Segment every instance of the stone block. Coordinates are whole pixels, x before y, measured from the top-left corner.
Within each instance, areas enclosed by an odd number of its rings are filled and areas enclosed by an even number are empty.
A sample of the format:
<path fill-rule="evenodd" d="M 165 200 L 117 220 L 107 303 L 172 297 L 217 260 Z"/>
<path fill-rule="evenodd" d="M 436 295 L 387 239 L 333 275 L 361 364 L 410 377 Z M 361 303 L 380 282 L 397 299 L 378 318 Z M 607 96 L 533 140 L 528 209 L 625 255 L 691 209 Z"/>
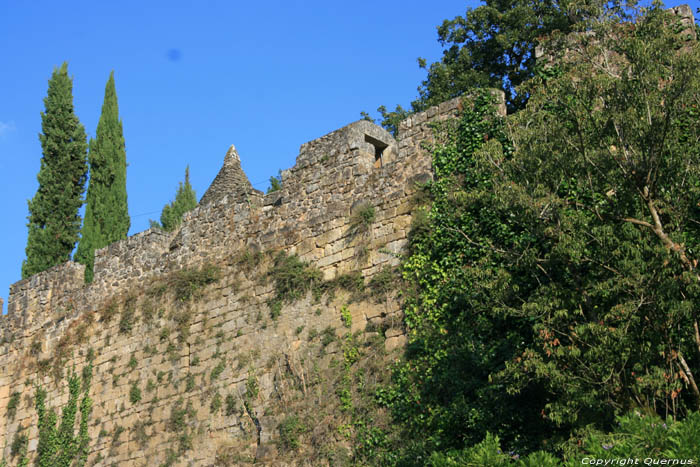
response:
<path fill-rule="evenodd" d="M 338 262 L 342 260 L 342 256 L 341 253 L 337 253 L 326 256 L 323 257 L 317 261 L 317 266 L 321 268 L 325 267 Z"/>
<path fill-rule="evenodd" d="M 394 337 L 385 339 L 385 351 L 390 352 L 396 349 L 405 347 L 408 338 L 404 335 Z"/>

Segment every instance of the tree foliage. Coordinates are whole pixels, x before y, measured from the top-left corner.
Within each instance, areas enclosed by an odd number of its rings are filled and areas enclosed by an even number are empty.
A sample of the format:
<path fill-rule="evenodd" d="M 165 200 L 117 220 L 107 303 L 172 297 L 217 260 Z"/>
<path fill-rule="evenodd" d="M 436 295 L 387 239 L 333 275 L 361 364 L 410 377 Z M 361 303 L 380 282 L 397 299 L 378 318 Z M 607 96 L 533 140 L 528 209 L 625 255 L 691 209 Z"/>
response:
<path fill-rule="evenodd" d="M 482 465 L 495 466 L 552 467 L 565 465 L 573 467 L 581 464 L 581 460 L 586 458 L 614 465 L 622 459 L 672 459 L 697 460 L 700 456 L 700 413 L 694 412 L 682 421 L 676 421 L 670 417 L 664 420 L 655 415 L 645 415 L 638 412 L 632 412 L 618 418 L 614 430 L 610 433 L 591 432 L 580 444 L 572 446 L 568 451 L 568 461 L 564 462 L 551 454 L 543 451 L 537 451 L 526 456 L 522 456 L 516 452 L 502 450 L 499 438 L 487 433 L 483 441 L 472 447 L 458 451 L 436 452 L 431 455 L 428 465 L 432 467 L 449 467 Z"/>
<path fill-rule="evenodd" d="M 271 176 L 269 180 L 270 185 L 266 193 L 270 193 L 278 191 L 282 189 L 282 177 L 281 170 L 279 170 L 277 176 Z"/>
<path fill-rule="evenodd" d="M 189 181 L 189 165 L 186 169 L 184 182 L 180 182 L 176 195 L 175 200 L 165 206 L 162 211 L 160 219 L 160 224 L 165 231 L 172 231 L 179 226 L 182 221 L 183 214 L 193 209 L 197 206 L 196 194 Z"/>
<path fill-rule="evenodd" d="M 530 189 L 530 202 L 541 209 L 542 225 L 547 225 L 543 240 L 554 242 L 552 250 L 538 253 L 543 282 L 547 283 L 547 293 L 533 301 L 527 315 L 537 318 L 536 345 L 524 352 L 520 361 L 511 361 L 505 374 L 516 390 L 531 380 L 542 381 L 556 397 L 546 408 L 553 421 L 560 422 L 605 418 L 605 414 L 637 406 L 664 414 L 683 415 L 688 408 L 700 408 L 700 394 L 693 376 L 700 366 L 700 338 L 696 338 L 697 320 L 695 310 L 700 291 L 696 269 L 699 244 L 700 196 L 700 136 L 697 121 L 700 87 L 697 71 L 700 61 L 697 44 L 685 45 L 676 19 L 656 5 L 637 18 L 634 24 L 600 23 L 588 34 L 568 37 L 556 70 L 531 83 L 531 104 L 513 120 L 512 138 L 519 155 L 511 176 Z"/>
<path fill-rule="evenodd" d="M 33 199 L 29 201 L 28 236 L 26 251 L 26 258 L 22 266 L 22 277 L 25 278 L 68 260 L 77 240 L 81 221 L 79 210 L 83 202 L 82 196 L 87 173 L 86 154 L 86 136 L 84 128 L 75 114 L 73 106 L 72 81 L 67 72 L 67 62 L 59 68 L 54 69 L 49 83 L 47 96 L 44 100 L 45 110 L 42 114 L 42 132 L 39 136 L 43 153 L 40 170 L 37 176 L 39 187 Z"/>
<path fill-rule="evenodd" d="M 509 118 L 507 126 L 490 115 L 482 97 L 466 107 L 460 121 L 441 127 L 433 152 L 434 182 L 428 187 L 433 199 L 425 224 L 412 233 L 411 255 L 404 264 L 403 276 L 414 285 L 405 309 L 410 338 L 404 362 L 395 367 L 393 385 L 377 394 L 401 425 L 401 464 L 423 465 L 435 454 L 480 443 L 486 430 L 499 438 L 504 451 L 527 453 L 541 449 L 561 455 L 572 444 L 583 443 L 587 429 L 611 431 L 616 417 L 635 410 L 680 420 L 699 407 L 700 342 L 696 311 L 700 298 L 700 279 L 696 270 L 700 245 L 700 139 L 698 124 L 700 54 L 696 42 L 686 42 L 676 19 L 655 5 L 622 24 L 615 12 L 588 24 L 587 33 L 555 37 L 548 52 L 550 63 L 520 91 L 530 95 L 527 107 Z"/>
<path fill-rule="evenodd" d="M 528 1 L 524 0 L 486 0 L 483 5 L 473 9 L 469 8 L 464 16 L 458 16 L 451 20 L 445 20 L 438 28 L 438 40 L 444 49 L 442 58 L 428 67 L 424 60 L 419 59 L 419 64 L 428 71 L 428 75 L 419 88 L 420 96 L 413 104 L 414 110 L 418 111 L 478 88 L 499 88 L 504 90 L 508 106 L 512 109 L 521 108 L 526 99 L 516 92 L 516 87 L 532 76 L 535 65 L 535 49 L 539 38 L 556 31 L 570 32 L 577 18 L 566 7 L 574 2 L 556 2 L 549 0 Z"/>
<path fill-rule="evenodd" d="M 86 281 L 91 282 L 93 277 L 94 255 L 95 250 L 106 246 L 127 236 L 130 225 L 130 218 L 128 212 L 126 184 L 126 157 L 122 123 L 119 118 L 118 105 L 113 71 L 106 85 L 104 100 L 95 140 L 90 139 L 89 150 L 90 177 L 87 193 L 87 203 L 81 237 L 76 254 L 76 260 L 86 265 L 85 273 Z"/>
<path fill-rule="evenodd" d="M 427 71 L 427 76 L 418 88 L 419 97 L 411 103 L 410 110 L 399 105 L 392 111 L 381 105 L 377 110 L 381 116 L 381 125 L 396 136 L 399 123 L 411 114 L 456 97 L 473 93 L 475 89 L 502 89 L 505 94 L 508 111 L 512 112 L 523 108 L 528 98 L 527 91 L 517 91 L 519 87 L 535 75 L 537 69 L 536 50 L 550 35 L 586 30 L 591 20 L 596 20 L 605 15 L 616 15 L 621 21 L 628 18 L 627 12 L 635 6 L 636 0 L 615 0 L 611 2 L 571 0 L 558 1 L 546 0 L 486 0 L 477 8 L 468 8 L 465 14 L 443 22 L 437 29 L 439 42 L 443 48 L 442 59 L 429 65 L 423 57 L 418 59 L 419 66 Z"/>

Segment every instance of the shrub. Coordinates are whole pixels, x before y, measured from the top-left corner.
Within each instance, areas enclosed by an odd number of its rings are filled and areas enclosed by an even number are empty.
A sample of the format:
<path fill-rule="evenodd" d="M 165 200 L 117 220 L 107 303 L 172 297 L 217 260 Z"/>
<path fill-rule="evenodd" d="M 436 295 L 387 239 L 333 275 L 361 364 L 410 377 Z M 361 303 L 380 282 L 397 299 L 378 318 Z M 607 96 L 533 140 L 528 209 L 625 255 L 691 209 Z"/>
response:
<path fill-rule="evenodd" d="M 354 271 L 340 275 L 333 279 L 320 284 L 317 288 L 316 295 L 320 297 L 322 293 L 326 292 L 331 299 L 334 297 L 335 291 L 337 288 L 343 289 L 351 293 L 350 302 L 358 301 L 362 299 L 365 290 L 364 279 L 360 271 Z M 316 310 L 316 314 L 321 315 L 320 310 Z"/>
<path fill-rule="evenodd" d="M 206 264 L 199 269 L 195 268 L 188 269 L 184 269 L 175 273 L 170 277 L 169 282 L 175 293 L 176 300 L 183 302 L 188 301 L 194 297 L 199 296 L 203 287 L 219 280 L 221 276 L 221 269 L 211 264 Z"/>
<path fill-rule="evenodd" d="M 221 374 L 224 371 L 226 363 L 223 359 L 212 369 L 210 376 L 210 378 L 212 382 L 216 380 Z"/>
<path fill-rule="evenodd" d="M 133 382 L 131 386 L 129 396 L 130 402 L 133 404 L 140 402 L 142 398 L 142 394 L 137 382 Z"/>
<path fill-rule="evenodd" d="M 210 412 L 213 414 L 217 413 L 220 409 L 222 405 L 222 400 L 221 396 L 218 391 L 214 394 L 214 395 L 210 404 Z"/>
<path fill-rule="evenodd" d="M 309 330 L 308 335 L 308 340 L 309 342 L 314 340 L 319 334 L 318 330 L 314 328 L 313 328 Z"/>
<path fill-rule="evenodd" d="M 21 393 L 17 392 L 13 392 L 8 402 L 7 409 L 7 415 L 10 420 L 13 420 L 16 414 L 16 411 L 19 405 Z"/>
<path fill-rule="evenodd" d="M 352 233 L 360 233 L 367 232 L 375 220 L 375 209 L 373 205 L 367 202 L 360 205 L 355 208 L 355 212 L 352 214 L 350 222 Z"/>
<path fill-rule="evenodd" d="M 246 397 L 248 400 L 257 398 L 259 392 L 259 388 L 257 380 L 253 373 L 249 373 L 248 379 L 246 383 Z"/>
<path fill-rule="evenodd" d="M 325 347 L 327 346 L 331 343 L 336 340 L 336 338 L 335 329 L 331 326 L 329 326 L 323 330 L 321 334 L 322 335 L 321 342 L 324 348 Z"/>
<path fill-rule="evenodd" d="M 119 332 L 123 334 L 129 334 L 133 329 L 135 322 L 135 307 L 136 297 L 128 297 L 124 303 L 124 308 L 122 312 L 119 324 Z"/>
<path fill-rule="evenodd" d="M 352 317 L 350 312 L 347 306 L 345 304 L 340 310 L 343 323 L 346 328 L 350 328 L 352 324 Z"/>
<path fill-rule="evenodd" d="M 274 265 L 269 274 L 273 280 L 275 285 L 276 298 L 278 301 L 290 303 L 302 297 L 315 286 L 321 282 L 322 277 L 321 273 L 318 269 L 299 259 L 298 255 L 288 255 L 281 251 L 274 259 Z"/>
<path fill-rule="evenodd" d="M 192 391 L 195 387 L 195 382 L 194 375 L 190 374 L 186 377 L 185 391 L 188 392 Z"/>
<path fill-rule="evenodd" d="M 10 455 L 13 457 L 19 456 L 21 459 L 25 457 L 27 453 L 28 441 L 28 436 L 19 430 L 15 434 L 11 447 Z"/>
<path fill-rule="evenodd" d="M 280 437 L 279 438 L 279 445 L 281 449 L 289 451 L 298 449 L 300 445 L 299 439 L 299 435 L 303 434 L 307 429 L 298 416 L 294 415 L 286 418 L 279 424 L 278 429 Z"/>
<path fill-rule="evenodd" d="M 111 300 L 101 311 L 102 320 L 107 323 L 111 321 L 118 311 L 118 306 L 115 300 Z"/>
<path fill-rule="evenodd" d="M 233 394 L 228 394 L 225 399 L 225 413 L 228 417 L 229 416 L 233 415 L 236 411 L 237 406 L 236 401 L 236 400 Z"/>
<path fill-rule="evenodd" d="M 279 316 L 281 313 L 282 306 L 282 302 L 279 300 L 271 300 L 267 302 L 270 309 L 270 315 L 271 319 L 276 320 Z"/>
<path fill-rule="evenodd" d="M 397 284 L 400 279 L 400 274 L 397 268 L 384 267 L 381 271 L 374 275 L 369 282 L 368 286 L 373 296 L 377 299 L 382 299 L 386 298 L 387 294 L 396 289 Z"/>

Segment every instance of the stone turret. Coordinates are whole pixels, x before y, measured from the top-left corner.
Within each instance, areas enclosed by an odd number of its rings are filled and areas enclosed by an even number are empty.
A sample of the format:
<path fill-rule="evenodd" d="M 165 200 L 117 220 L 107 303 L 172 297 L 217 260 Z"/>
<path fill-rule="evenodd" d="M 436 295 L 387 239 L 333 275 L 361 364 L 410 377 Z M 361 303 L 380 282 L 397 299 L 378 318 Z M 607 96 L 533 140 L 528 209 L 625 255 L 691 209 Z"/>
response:
<path fill-rule="evenodd" d="M 224 196 L 229 195 L 231 202 L 239 202 L 245 200 L 252 193 L 260 194 L 260 191 L 254 189 L 243 171 L 241 167 L 240 157 L 234 145 L 231 145 L 225 156 L 223 166 L 208 189 L 199 202 L 200 206 L 211 204 L 223 198 Z"/>

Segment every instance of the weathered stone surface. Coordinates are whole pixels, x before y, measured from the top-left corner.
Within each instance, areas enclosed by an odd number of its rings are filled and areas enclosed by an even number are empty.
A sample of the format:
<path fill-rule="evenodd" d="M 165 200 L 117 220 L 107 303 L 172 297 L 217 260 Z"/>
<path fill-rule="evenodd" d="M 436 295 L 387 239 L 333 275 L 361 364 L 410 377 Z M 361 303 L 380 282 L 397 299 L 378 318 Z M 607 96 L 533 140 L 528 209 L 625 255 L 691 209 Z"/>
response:
<path fill-rule="evenodd" d="M 406 245 L 416 185 L 431 179 L 431 160 L 421 143 L 432 140 L 431 122 L 456 115 L 462 102 L 457 99 L 415 115 L 401 124 L 398 141 L 372 123 L 361 120 L 301 146 L 296 166 L 282 172 L 282 189 L 268 196 L 253 190 L 241 168 L 235 148 L 228 150 L 223 167 L 196 209 L 186 214 L 180 227 L 173 234 L 151 229 L 96 251 L 94 283 L 83 284 L 83 266 L 69 262 L 14 284 L 8 299 L 8 315 L 0 317 L 0 458 L 9 458 L 11 442 L 21 426 L 27 431 L 30 459 L 36 454 L 36 412 L 32 404 L 35 384 L 46 388 L 51 407 L 58 408 L 67 402 L 65 379 L 54 380 L 53 369 L 82 371 L 89 351 L 95 354 L 91 396 L 95 402 L 89 425 L 91 465 L 161 465 L 185 435 L 193 444 L 175 465 L 215 465 L 219 455 L 232 465 L 244 465 L 256 461 L 285 466 L 285 454 L 278 450 L 278 423 L 291 413 L 293 404 L 315 396 L 308 386 L 314 364 L 325 370 L 342 349 L 338 341 L 323 346 L 322 356 L 316 353 L 322 345 L 318 333 L 330 327 L 337 336 L 369 327 L 389 329 L 384 346 L 390 351 L 405 344 L 399 302 L 392 297 L 350 304 L 351 329 L 346 328 L 339 311 L 350 302 L 348 294 L 340 291 L 333 300 L 315 301 L 312 294 L 285 306 L 274 321 L 268 304 L 275 294 L 274 284 L 264 279 L 273 262 L 267 252 L 286 251 L 314 264 L 327 280 L 347 272 L 360 272 L 366 282 L 389 265 L 396 265 Z M 192 301 L 175 300 L 172 291 L 174 276 L 179 270 L 213 264 L 222 270 L 221 278 Z M 375 217 L 363 226 L 353 216 L 360 205 L 372 205 Z M 172 418 L 177 407 L 192 412 L 174 432 Z M 15 392 L 22 394 L 12 420 L 6 415 L 10 397 Z M 309 436 L 328 431 L 326 418 L 321 418 L 309 429 Z M 133 388 L 140 390 L 140 400 L 133 401 Z M 328 397 L 318 400 L 319 407 L 328 402 Z"/>

